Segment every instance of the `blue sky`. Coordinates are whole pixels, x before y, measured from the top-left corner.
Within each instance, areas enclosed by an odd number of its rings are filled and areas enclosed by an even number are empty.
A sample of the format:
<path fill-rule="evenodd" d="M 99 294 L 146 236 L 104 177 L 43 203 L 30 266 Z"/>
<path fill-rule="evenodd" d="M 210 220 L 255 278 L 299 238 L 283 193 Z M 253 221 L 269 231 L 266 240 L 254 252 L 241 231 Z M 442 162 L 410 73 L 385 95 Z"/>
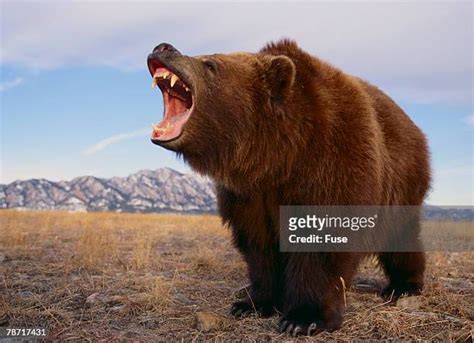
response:
<path fill-rule="evenodd" d="M 167 166 L 186 172 L 187 167 L 171 153 L 152 145 L 149 141 L 151 123 L 159 121 L 162 114 L 161 96 L 150 88 L 151 80 L 146 67 L 146 56 L 153 47 L 163 41 L 170 42 L 187 54 L 239 51 L 255 51 L 268 41 L 286 37 L 293 38 L 306 50 L 353 74 L 360 76 L 379 86 L 395 99 L 428 136 L 432 152 L 434 184 L 427 202 L 442 205 L 473 205 L 474 148 L 473 69 L 473 5 L 469 2 L 389 2 L 285 3 L 212 3 L 86 2 L 2 2 L 1 6 L 0 96 L 1 102 L 1 183 L 30 178 L 67 179 L 86 174 L 108 177 L 126 175 L 140 169 L 151 169 Z"/>

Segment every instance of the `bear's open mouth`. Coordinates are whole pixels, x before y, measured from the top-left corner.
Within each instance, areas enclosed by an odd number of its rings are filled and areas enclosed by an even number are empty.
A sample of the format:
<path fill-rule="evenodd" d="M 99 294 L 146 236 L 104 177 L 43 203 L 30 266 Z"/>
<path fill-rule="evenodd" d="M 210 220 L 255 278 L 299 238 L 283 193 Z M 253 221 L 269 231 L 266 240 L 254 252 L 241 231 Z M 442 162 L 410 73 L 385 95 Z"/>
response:
<path fill-rule="evenodd" d="M 183 127 L 191 115 L 193 107 L 193 95 L 190 89 L 178 76 L 165 66 L 161 64 L 154 64 L 150 66 L 150 71 L 153 76 L 152 87 L 158 86 L 162 92 L 163 98 L 164 113 L 162 121 L 157 124 L 152 125 L 153 130 L 151 140 L 160 142 L 170 141 L 180 137 L 183 131 Z"/>

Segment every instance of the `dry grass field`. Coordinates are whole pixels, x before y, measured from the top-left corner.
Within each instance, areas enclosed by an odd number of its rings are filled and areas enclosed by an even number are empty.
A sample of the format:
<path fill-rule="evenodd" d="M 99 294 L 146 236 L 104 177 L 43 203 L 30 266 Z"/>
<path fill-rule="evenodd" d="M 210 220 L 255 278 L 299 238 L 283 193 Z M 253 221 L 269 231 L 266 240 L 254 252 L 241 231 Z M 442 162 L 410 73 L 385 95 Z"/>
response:
<path fill-rule="evenodd" d="M 245 291 L 242 287 L 247 283 L 245 267 L 239 255 L 231 245 L 228 230 L 223 228 L 218 217 L 150 214 L 68 213 L 0 211 L 0 327 L 46 327 L 49 331 L 47 341 L 130 341 L 223 341 L 234 340 L 257 341 L 290 341 L 295 339 L 276 333 L 277 315 L 267 320 L 254 316 L 241 320 L 233 320 L 228 314 L 231 303 Z M 472 341 L 474 313 L 474 252 L 454 253 L 430 252 L 428 256 L 428 268 L 426 276 L 426 289 L 421 297 L 403 298 L 396 305 L 386 304 L 375 294 L 383 282 L 383 277 L 374 267 L 374 261 L 367 261 L 361 268 L 351 287 L 346 289 L 347 311 L 343 328 L 338 331 L 300 340 L 338 341 L 395 339 L 402 340 Z"/>

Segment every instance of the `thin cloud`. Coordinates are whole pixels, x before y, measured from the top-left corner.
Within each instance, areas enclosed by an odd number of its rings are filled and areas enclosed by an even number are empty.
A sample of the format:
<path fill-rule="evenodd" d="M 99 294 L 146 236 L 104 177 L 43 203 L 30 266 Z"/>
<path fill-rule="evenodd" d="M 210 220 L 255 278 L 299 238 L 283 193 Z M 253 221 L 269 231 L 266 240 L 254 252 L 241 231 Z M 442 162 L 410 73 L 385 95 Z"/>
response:
<path fill-rule="evenodd" d="M 130 132 L 117 134 L 104 139 L 89 147 L 82 151 L 81 154 L 84 156 L 90 156 L 95 154 L 103 150 L 112 145 L 125 140 L 141 136 L 145 136 L 150 133 L 150 129 L 141 129 Z"/>
<path fill-rule="evenodd" d="M 464 118 L 464 122 L 471 126 L 474 126 L 474 114 L 471 114 L 471 115 Z"/>
<path fill-rule="evenodd" d="M 472 4 L 459 2 L 356 2 L 274 3 L 270 6 L 264 2 L 230 3 L 161 3 L 141 2 L 139 6 L 129 3 L 40 2 L 7 2 L 2 4 L 2 48 L 0 54 L 2 63 L 41 70 L 71 65 L 105 65 L 124 70 L 134 69 L 145 70 L 145 57 L 156 44 L 165 41 L 172 43 L 189 55 L 240 50 L 257 51 L 267 41 L 287 37 L 295 39 L 305 50 L 331 62 L 349 72 L 363 77 L 387 90 L 391 95 L 394 91 L 403 98 L 411 97 L 418 102 L 470 102 L 472 91 L 473 55 Z M 156 26 L 157 15 L 160 19 L 160 30 Z M 210 6 L 216 15 L 210 17 Z M 265 13 L 267 20 L 262 20 L 261 13 Z M 298 24 L 282 25 L 289 22 Z"/>
<path fill-rule="evenodd" d="M 20 77 L 14 78 L 16 79 L 5 81 L 0 83 L 0 92 L 6 91 L 7 90 L 18 86 L 23 83 L 24 79 Z"/>

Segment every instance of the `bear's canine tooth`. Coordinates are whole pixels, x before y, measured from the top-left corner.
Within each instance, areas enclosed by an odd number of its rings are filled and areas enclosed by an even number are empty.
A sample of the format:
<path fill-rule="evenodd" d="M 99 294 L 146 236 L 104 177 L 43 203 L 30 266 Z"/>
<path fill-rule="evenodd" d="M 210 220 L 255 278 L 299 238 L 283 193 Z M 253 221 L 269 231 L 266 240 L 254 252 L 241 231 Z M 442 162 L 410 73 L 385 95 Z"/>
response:
<path fill-rule="evenodd" d="M 174 73 L 171 77 L 171 81 L 170 82 L 172 88 L 176 82 L 178 79 L 178 78 Z"/>
<path fill-rule="evenodd" d="M 156 78 L 153 78 L 152 82 L 151 87 L 154 88 L 157 86 L 157 82 Z"/>

